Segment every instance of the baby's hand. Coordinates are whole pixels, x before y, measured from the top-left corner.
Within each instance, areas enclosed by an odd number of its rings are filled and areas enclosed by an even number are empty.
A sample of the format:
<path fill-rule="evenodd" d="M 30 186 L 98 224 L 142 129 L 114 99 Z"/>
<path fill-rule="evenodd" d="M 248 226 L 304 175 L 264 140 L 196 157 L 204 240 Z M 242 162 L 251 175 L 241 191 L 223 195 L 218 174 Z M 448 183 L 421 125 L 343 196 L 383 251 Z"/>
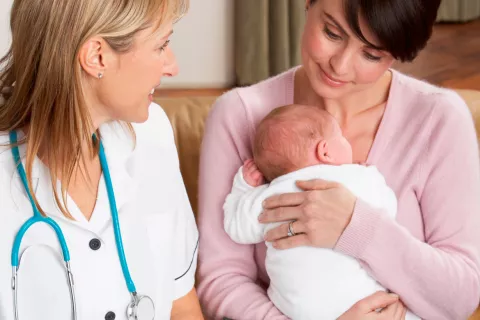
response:
<path fill-rule="evenodd" d="M 262 174 L 257 167 L 253 159 L 249 159 L 244 162 L 243 169 L 243 175 L 244 179 L 250 186 L 255 187 L 262 185 L 264 182 L 264 178 Z"/>

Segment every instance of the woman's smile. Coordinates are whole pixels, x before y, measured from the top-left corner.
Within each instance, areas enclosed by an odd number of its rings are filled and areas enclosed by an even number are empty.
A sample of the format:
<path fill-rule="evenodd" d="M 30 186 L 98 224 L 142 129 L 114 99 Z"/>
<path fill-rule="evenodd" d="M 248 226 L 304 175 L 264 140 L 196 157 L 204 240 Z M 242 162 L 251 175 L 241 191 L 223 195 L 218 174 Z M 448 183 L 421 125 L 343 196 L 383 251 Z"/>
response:
<path fill-rule="evenodd" d="M 331 87 L 335 88 L 339 88 L 344 86 L 350 82 L 338 80 L 331 76 L 320 67 L 322 66 L 319 66 L 321 79 L 322 79 L 324 83 Z"/>

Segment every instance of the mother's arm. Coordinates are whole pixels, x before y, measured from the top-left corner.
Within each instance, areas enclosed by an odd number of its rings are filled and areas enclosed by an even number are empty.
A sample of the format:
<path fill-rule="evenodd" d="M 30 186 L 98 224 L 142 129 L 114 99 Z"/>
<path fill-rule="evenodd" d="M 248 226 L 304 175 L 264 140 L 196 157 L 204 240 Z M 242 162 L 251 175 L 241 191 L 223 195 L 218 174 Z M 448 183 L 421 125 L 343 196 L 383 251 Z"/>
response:
<path fill-rule="evenodd" d="M 198 273 L 199 277 L 198 293 L 206 314 L 217 319 L 224 316 L 235 319 L 287 319 L 276 308 L 266 294 L 265 290 L 256 283 L 258 270 L 254 257 L 254 245 L 240 245 L 233 242 L 224 231 L 224 214 L 222 208 L 226 197 L 232 187 L 233 177 L 244 160 L 251 157 L 248 150 L 250 125 L 246 118 L 244 107 L 242 102 L 236 91 L 232 91 L 219 98 L 207 120 L 201 152 L 199 186 L 199 209 L 198 224 L 200 232 L 200 244 Z"/>
<path fill-rule="evenodd" d="M 295 220 L 295 231 L 306 233 L 293 237 L 281 239 L 286 233 L 286 223 L 267 233 L 267 241 L 275 241 L 274 246 L 285 248 L 307 245 L 334 249 L 358 259 L 380 283 L 397 294 L 414 313 L 425 319 L 467 319 L 479 304 L 480 294 L 480 163 L 477 140 L 470 112 L 465 104 L 458 96 L 444 96 L 445 100 L 437 102 L 429 123 L 424 124 L 432 129 L 422 160 L 422 171 L 416 192 L 420 204 L 425 233 L 425 242 L 418 240 L 405 228 L 382 212 L 367 205 L 364 201 L 352 199 L 352 194 L 342 186 L 332 182 L 318 181 L 300 182 L 301 189 L 314 191 L 274 196 L 266 201 L 266 209 L 261 217 L 262 223 Z"/>
<path fill-rule="evenodd" d="M 438 101 L 432 115 L 431 135 L 423 159 L 423 176 L 419 177 L 422 188 L 417 190 L 424 226 L 426 243 L 414 238 L 405 228 L 381 215 L 361 201 L 357 203 L 351 222 L 337 243 L 336 250 L 346 253 L 359 259 L 364 262 L 378 281 L 398 294 L 409 308 L 420 317 L 426 319 L 467 319 L 479 304 L 480 290 L 480 162 L 476 135 L 470 112 L 464 102 L 456 96 L 449 96 L 446 100 Z"/>

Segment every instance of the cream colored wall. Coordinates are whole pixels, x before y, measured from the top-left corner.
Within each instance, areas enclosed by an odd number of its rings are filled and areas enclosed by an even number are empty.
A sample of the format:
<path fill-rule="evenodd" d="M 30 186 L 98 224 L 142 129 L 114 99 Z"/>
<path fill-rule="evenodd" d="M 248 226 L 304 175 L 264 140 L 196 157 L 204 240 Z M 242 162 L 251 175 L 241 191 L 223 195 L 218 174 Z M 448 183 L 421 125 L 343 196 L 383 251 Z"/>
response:
<path fill-rule="evenodd" d="M 174 28 L 171 45 L 177 57 L 181 73 L 176 77 L 163 81 L 165 87 L 195 88 L 221 88 L 230 87 L 235 81 L 234 58 L 234 0 L 190 0 L 190 11 Z"/>
<path fill-rule="evenodd" d="M 171 46 L 176 54 L 180 69 L 178 77 L 163 80 L 163 87 L 198 88 L 221 88 L 230 87 L 235 81 L 234 60 L 234 21 L 233 16 L 235 0 L 190 0 L 191 5 L 189 13 L 174 26 L 174 34 L 171 39 Z M 10 8 L 14 0 L 0 0 L 0 55 L 5 54 L 10 43 L 10 33 L 8 25 Z"/>
<path fill-rule="evenodd" d="M 0 56 L 3 56 L 7 51 L 10 44 L 11 39 L 9 25 L 9 16 L 10 10 L 13 0 L 0 0 Z"/>

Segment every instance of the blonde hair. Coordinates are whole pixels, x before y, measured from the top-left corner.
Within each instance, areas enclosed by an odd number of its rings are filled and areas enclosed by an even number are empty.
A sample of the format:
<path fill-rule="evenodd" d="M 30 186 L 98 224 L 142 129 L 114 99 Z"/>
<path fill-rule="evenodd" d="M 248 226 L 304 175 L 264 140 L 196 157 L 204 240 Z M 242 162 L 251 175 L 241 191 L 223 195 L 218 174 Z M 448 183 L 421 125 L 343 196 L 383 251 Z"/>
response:
<path fill-rule="evenodd" d="M 18 144 L 27 143 L 26 162 L 26 170 L 29 190 L 32 190 L 32 169 L 34 160 L 42 146 L 49 164 L 52 185 L 55 186 L 60 172 L 62 200 L 66 203 L 66 189 L 70 183 L 74 171 L 81 161 L 85 161 L 85 156 L 81 151 L 81 147 L 87 140 L 91 155 L 98 153 L 98 146 L 93 143 L 90 130 L 91 120 L 84 99 L 82 88 L 82 69 L 78 60 L 79 50 L 86 41 L 94 36 L 101 36 L 112 49 L 118 52 L 127 52 L 132 46 L 136 33 L 151 26 L 159 28 L 166 22 L 178 20 L 188 9 L 189 0 L 14 0 L 10 22 L 12 34 L 12 43 L 9 51 L 0 61 L 0 132 L 7 132 L 20 129 L 26 129 L 26 135 Z M 55 187 L 55 201 L 65 216 L 73 218 L 61 201 Z M 31 195 L 40 211 L 45 216 L 34 194 Z M 49 136 L 47 145 L 42 145 L 45 135 Z"/>

